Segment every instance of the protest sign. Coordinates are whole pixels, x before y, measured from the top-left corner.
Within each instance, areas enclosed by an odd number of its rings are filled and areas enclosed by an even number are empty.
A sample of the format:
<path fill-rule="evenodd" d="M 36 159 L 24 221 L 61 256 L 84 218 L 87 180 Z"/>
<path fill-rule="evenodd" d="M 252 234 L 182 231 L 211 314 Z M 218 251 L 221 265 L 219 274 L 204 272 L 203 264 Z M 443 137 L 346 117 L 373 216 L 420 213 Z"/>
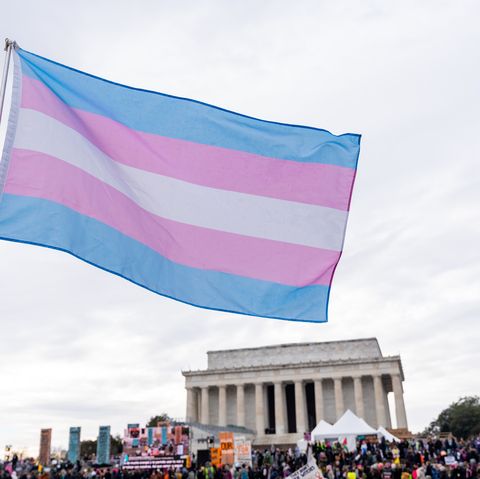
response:
<path fill-rule="evenodd" d="M 248 466 L 252 466 L 252 460 L 251 441 L 249 441 L 244 438 L 235 438 L 234 445 L 234 458 L 235 462 L 241 465 L 244 464 Z"/>
<path fill-rule="evenodd" d="M 312 458 L 307 464 L 291 474 L 288 479 L 323 479 L 323 476 L 316 463 Z"/>
<path fill-rule="evenodd" d="M 219 435 L 220 447 L 222 455 L 221 462 L 223 464 L 233 465 L 234 461 L 234 437 L 233 433 L 229 432 L 220 432 Z"/>

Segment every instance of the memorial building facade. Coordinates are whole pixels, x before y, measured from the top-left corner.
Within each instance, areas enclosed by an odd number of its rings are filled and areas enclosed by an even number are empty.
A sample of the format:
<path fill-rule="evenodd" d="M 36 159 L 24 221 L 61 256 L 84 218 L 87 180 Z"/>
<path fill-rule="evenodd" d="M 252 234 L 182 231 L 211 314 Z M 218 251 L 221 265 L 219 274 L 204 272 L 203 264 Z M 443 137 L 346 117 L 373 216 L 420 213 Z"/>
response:
<path fill-rule="evenodd" d="M 206 370 L 183 372 L 187 394 L 187 421 L 220 426 L 236 425 L 256 432 L 255 444 L 293 444 L 322 419 L 333 424 L 348 408 L 372 426 L 393 427 L 387 394 L 393 391 L 397 429 L 408 429 L 403 393 L 404 376 L 400 356 L 383 356 L 377 340 L 372 338 L 354 340 L 312 343 L 286 344 L 254 348 L 214 351 L 208 352 L 208 366 Z"/>

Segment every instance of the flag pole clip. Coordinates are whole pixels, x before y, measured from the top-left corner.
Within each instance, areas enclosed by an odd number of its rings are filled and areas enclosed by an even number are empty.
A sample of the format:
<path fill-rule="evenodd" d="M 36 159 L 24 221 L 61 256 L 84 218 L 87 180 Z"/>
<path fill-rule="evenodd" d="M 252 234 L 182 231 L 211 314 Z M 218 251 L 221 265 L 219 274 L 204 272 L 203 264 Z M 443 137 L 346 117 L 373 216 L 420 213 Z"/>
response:
<path fill-rule="evenodd" d="M 0 86 L 0 123 L 2 116 L 5 96 L 8 74 L 10 61 L 12 49 L 16 49 L 18 47 L 17 43 L 13 40 L 6 38 L 5 41 L 5 45 L 4 49 L 6 53 L 6 57 L 3 71 L 2 80 Z"/>
<path fill-rule="evenodd" d="M 7 52 L 12 49 L 17 49 L 18 47 L 18 45 L 15 40 L 10 40 L 9 38 L 5 38 L 5 44 L 4 51 L 8 51 Z"/>

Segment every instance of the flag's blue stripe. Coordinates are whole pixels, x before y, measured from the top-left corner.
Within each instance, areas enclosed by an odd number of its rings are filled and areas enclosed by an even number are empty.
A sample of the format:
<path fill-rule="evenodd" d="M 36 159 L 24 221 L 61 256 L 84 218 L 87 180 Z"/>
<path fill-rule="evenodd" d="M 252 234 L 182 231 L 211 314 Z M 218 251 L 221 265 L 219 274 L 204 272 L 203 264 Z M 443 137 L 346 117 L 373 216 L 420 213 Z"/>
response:
<path fill-rule="evenodd" d="M 96 220 L 78 213 L 53 201 L 23 196 L 5 194 L 0 205 L 0 239 L 36 244 L 49 247 L 67 252 L 89 263 L 125 278 L 156 293 L 190 304 L 210 309 L 283 319 L 317 322 L 326 321 L 329 287 L 317 285 L 300 288 L 223 273 L 184 266 L 168 260 L 141 243 Z"/>
<path fill-rule="evenodd" d="M 22 50 L 18 50 L 22 63 L 23 73 L 43 82 L 69 106 L 108 117 L 133 129 L 163 136 L 253 153 L 275 158 L 304 162 L 329 164 L 352 168 L 356 168 L 360 143 L 360 135 L 354 134 L 334 135 L 325 130 L 302 126 L 285 124 L 260 120 L 193 100 L 124 86 L 90 75 Z"/>

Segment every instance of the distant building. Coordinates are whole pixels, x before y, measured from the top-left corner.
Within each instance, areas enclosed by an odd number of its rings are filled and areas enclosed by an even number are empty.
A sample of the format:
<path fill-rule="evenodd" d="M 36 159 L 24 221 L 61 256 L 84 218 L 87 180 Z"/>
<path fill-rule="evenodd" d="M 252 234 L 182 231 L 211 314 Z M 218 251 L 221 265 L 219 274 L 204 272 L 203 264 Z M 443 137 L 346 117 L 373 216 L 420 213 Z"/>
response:
<path fill-rule="evenodd" d="M 292 444 L 315 426 L 322 418 L 333 424 L 346 410 L 350 409 L 374 427 L 383 426 L 391 429 L 391 419 L 387 394 L 393 391 L 398 429 L 407 429 L 407 423 L 402 384 L 404 378 L 400 356 L 383 356 L 376 338 L 314 343 L 286 344 L 262 347 L 208 352 L 208 369 L 199 371 L 183 371 L 187 393 L 187 421 L 219 426 L 234 425 L 256 431 L 255 444 Z"/>

